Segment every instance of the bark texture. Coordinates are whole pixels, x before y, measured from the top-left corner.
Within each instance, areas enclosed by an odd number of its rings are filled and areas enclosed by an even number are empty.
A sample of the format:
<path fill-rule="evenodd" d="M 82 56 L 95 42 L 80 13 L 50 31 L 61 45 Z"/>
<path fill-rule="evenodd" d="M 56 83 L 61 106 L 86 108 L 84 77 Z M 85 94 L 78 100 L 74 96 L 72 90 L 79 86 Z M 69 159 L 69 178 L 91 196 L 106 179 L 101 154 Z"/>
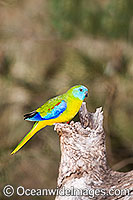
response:
<path fill-rule="evenodd" d="M 114 171 L 108 166 L 106 154 L 105 135 L 103 127 L 103 113 L 102 108 L 98 108 L 95 113 L 89 113 L 86 108 L 86 104 L 83 103 L 79 112 L 80 122 L 75 123 L 72 121 L 70 125 L 66 124 L 56 124 L 55 129 L 59 135 L 60 139 L 61 153 L 61 161 L 59 171 L 58 182 L 57 184 L 60 191 L 66 189 L 64 197 L 63 194 L 56 196 L 56 200 L 76 200 L 99 199 L 118 199 L 129 200 L 133 199 L 133 171 L 122 173 Z M 71 194 L 69 193 L 71 189 Z"/>

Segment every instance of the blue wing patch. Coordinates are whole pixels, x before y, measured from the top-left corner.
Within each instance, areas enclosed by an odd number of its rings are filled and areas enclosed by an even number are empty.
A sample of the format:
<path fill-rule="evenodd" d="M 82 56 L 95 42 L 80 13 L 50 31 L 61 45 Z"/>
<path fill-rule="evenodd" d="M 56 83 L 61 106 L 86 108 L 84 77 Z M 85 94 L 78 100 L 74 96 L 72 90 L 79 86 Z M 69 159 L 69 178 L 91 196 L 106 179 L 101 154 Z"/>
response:
<path fill-rule="evenodd" d="M 30 116 L 26 118 L 25 119 L 25 120 L 32 121 L 40 121 L 54 119 L 56 118 L 66 110 L 67 106 L 66 102 L 63 100 L 62 99 L 61 103 L 56 104 L 52 109 L 52 110 L 47 113 L 48 114 L 43 117 L 41 116 L 39 112 L 35 112 L 34 116 L 33 114 L 31 118 Z"/>

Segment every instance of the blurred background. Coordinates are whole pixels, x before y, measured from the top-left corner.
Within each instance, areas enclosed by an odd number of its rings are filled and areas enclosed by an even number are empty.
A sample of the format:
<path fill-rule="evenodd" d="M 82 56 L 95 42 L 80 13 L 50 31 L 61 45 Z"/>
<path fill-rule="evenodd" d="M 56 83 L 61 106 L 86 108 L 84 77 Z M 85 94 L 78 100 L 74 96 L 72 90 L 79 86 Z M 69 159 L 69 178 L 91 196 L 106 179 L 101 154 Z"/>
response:
<path fill-rule="evenodd" d="M 21 185 L 27 188 L 56 188 L 56 184 L 60 159 L 60 154 L 59 139 L 57 134 L 51 126 L 44 129 L 38 134 L 20 151 L 15 156 L 10 156 L 10 152 L 13 150 L 20 140 L 32 126 L 32 122 L 27 122 L 23 120 L 23 114 L 33 110 L 50 98 L 59 94 L 63 93 L 72 86 L 78 84 L 82 84 L 86 86 L 90 89 L 90 96 L 87 100 L 87 107 L 90 112 L 95 112 L 95 109 L 102 106 L 104 111 L 104 127 L 106 134 L 107 153 L 109 165 L 114 169 L 120 171 L 128 171 L 133 169 L 133 65 L 133 0 L 127 0 L 48 0 L 0 0 L 0 190 L 7 184 L 11 184 L 16 188 Z M 48 199 L 52 200 L 55 197 L 34 197 L 35 200 Z M 8 199 L 1 194 L 0 199 L 4 200 Z M 73 120 L 78 121 L 78 116 Z M 14 195 L 14 198 L 19 199 L 19 197 Z"/>

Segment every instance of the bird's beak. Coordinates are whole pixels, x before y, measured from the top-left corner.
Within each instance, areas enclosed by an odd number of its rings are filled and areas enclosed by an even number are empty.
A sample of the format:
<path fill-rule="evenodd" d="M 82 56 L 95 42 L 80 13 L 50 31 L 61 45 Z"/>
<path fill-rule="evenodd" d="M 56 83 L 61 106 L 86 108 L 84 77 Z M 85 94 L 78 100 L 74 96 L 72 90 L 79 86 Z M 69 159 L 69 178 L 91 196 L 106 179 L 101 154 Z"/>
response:
<path fill-rule="evenodd" d="M 88 97 L 88 92 L 85 92 L 85 97 Z"/>

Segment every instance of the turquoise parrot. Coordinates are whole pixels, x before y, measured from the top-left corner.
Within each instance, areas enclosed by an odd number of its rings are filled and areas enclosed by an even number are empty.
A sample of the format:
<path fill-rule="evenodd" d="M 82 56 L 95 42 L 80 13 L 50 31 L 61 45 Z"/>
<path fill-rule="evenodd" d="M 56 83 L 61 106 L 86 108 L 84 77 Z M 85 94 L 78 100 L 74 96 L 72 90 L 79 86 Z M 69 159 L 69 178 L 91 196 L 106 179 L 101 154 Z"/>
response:
<path fill-rule="evenodd" d="M 71 88 L 65 93 L 59 96 L 53 98 L 49 100 L 36 110 L 24 115 L 24 119 L 29 121 L 33 121 L 35 122 L 32 128 L 25 136 L 20 142 L 17 146 L 11 153 L 11 155 L 15 153 L 21 149 L 37 132 L 46 126 L 50 126 L 55 124 L 56 123 L 67 122 L 71 120 L 78 112 L 86 96 L 87 98 L 88 94 L 88 90 L 85 86 L 79 85 L 78 85 Z"/>

